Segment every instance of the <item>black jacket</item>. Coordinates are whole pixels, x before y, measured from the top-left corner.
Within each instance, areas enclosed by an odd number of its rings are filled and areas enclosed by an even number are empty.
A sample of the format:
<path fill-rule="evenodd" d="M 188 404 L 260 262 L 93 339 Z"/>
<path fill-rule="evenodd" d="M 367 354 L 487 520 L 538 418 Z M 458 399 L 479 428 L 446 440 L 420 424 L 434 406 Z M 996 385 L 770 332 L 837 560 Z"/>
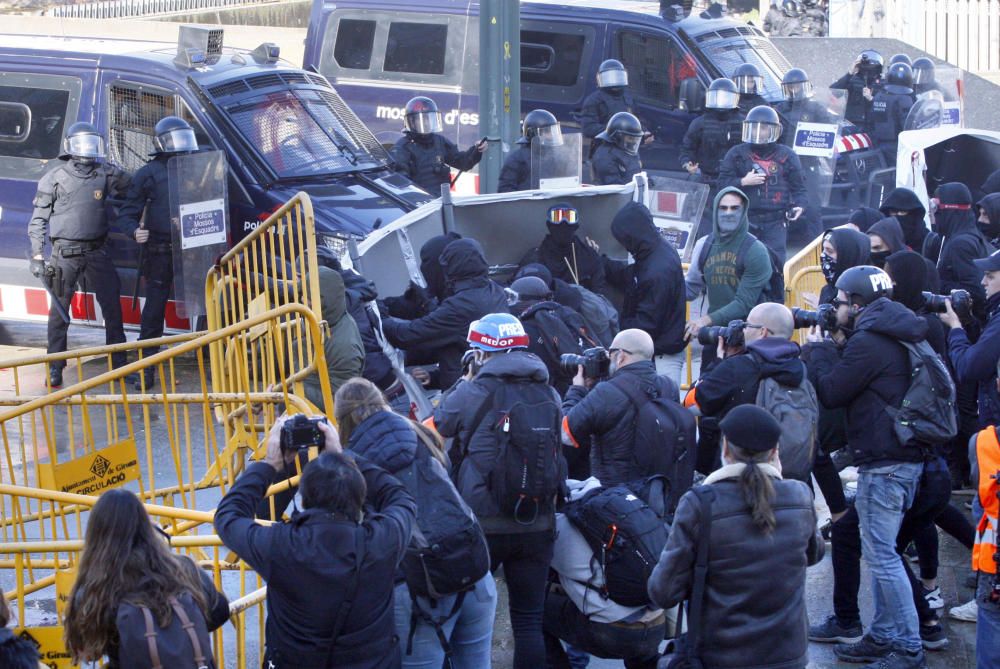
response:
<path fill-rule="evenodd" d="M 40 657 L 32 640 L 14 635 L 13 629 L 5 628 L 0 628 L 0 666 L 10 669 L 38 669 Z"/>
<path fill-rule="evenodd" d="M 540 263 L 548 269 L 552 277 L 567 283 L 578 283 L 591 291 L 604 295 L 608 295 L 608 286 L 603 263 L 600 255 L 578 237 L 574 235 L 570 244 L 561 244 L 549 233 L 537 248 L 531 250 L 520 261 L 521 267 L 534 263 Z"/>
<path fill-rule="evenodd" d="M 984 181 L 980 188 L 985 195 L 996 193 L 1000 193 L 1000 169 L 997 169 L 990 174 Z"/>
<path fill-rule="evenodd" d="M 788 147 L 778 143 L 758 147 L 744 143 L 731 148 L 721 164 L 718 184 L 719 188 L 732 187 L 742 190 L 749 199 L 749 216 L 752 223 L 762 220 L 771 220 L 782 217 L 791 207 L 808 207 L 808 199 L 801 162 L 796 154 Z M 741 180 L 756 165 L 762 166 L 768 176 L 761 186 L 741 186 Z"/>
<path fill-rule="evenodd" d="M 750 343 L 745 353 L 729 357 L 719 362 L 700 378 L 695 388 L 695 399 L 702 414 L 720 419 L 736 406 L 755 403 L 760 381 L 765 378 L 773 378 L 784 386 L 799 386 L 806 374 L 804 365 L 800 359 L 800 348 L 797 343 L 776 337 L 768 337 Z"/>
<path fill-rule="evenodd" d="M 821 103 L 807 99 L 806 100 L 784 101 L 774 106 L 782 121 L 782 134 L 779 141 L 788 146 L 792 146 L 794 142 L 797 124 L 801 122 L 812 123 L 830 123 L 835 121 L 827 110 Z"/>
<path fill-rule="evenodd" d="M 988 218 L 989 224 L 978 223 L 980 230 L 991 245 L 995 248 L 1000 248 L 1000 192 L 990 194 L 981 199 L 977 204 L 978 211 L 984 211 Z"/>
<path fill-rule="evenodd" d="M 482 155 L 474 145 L 465 151 L 461 151 L 449 140 L 439 134 L 423 135 L 405 134 L 393 147 L 390 154 L 397 170 L 407 176 L 416 184 L 435 197 L 440 197 L 440 186 L 451 181 L 450 167 L 463 171 L 469 170 L 480 162 Z"/>
<path fill-rule="evenodd" d="M 635 261 L 633 265 L 603 257 L 605 273 L 610 283 L 624 292 L 624 303 L 620 313 L 621 330 L 633 328 L 644 330 L 653 338 L 655 355 L 679 353 L 686 345 L 683 334 L 685 322 L 686 294 L 683 271 L 678 253 L 665 242 L 654 225 L 649 209 L 635 202 L 628 204 L 617 213 L 611 224 L 612 235 L 629 251 Z"/>
<path fill-rule="evenodd" d="M 879 208 L 882 213 L 887 216 L 894 211 L 906 211 L 907 215 L 896 216 L 901 226 L 906 244 L 913 250 L 919 253 L 923 252 L 924 240 L 928 233 L 924 220 L 926 209 L 916 194 L 910 189 L 903 187 L 897 187 L 888 193 Z"/>
<path fill-rule="evenodd" d="M 395 377 L 390 360 L 384 353 L 376 338 L 374 329 L 366 313 L 365 304 L 377 299 L 377 292 L 373 283 L 352 269 L 340 270 L 345 286 L 348 312 L 357 325 L 365 351 L 365 358 L 363 376 L 384 390 L 394 383 Z"/>
<path fill-rule="evenodd" d="M 622 185 L 630 183 L 635 175 L 643 169 L 638 155 L 633 155 L 613 144 L 600 140 L 595 139 L 596 147 L 593 151 L 591 162 L 594 184 L 599 185 Z"/>
<path fill-rule="evenodd" d="M 914 96 L 908 89 L 894 85 L 886 85 L 875 94 L 871 104 L 871 110 L 869 116 L 869 131 L 876 142 L 883 147 L 896 147 L 898 139 L 898 135 L 905 127 L 906 117 L 914 103 Z"/>
<path fill-rule="evenodd" d="M 772 504 L 777 524 L 772 534 L 765 535 L 753 524 L 749 508 L 736 478 L 742 470 L 739 465 L 723 467 L 705 480 L 714 494 L 711 506 L 712 523 L 709 535 L 708 563 L 702 623 L 701 661 L 706 669 L 803 669 L 808 661 L 806 602 L 806 568 L 821 561 L 825 545 L 817 530 L 811 490 L 800 481 L 773 480 L 775 494 Z M 667 543 L 648 582 L 649 595 L 656 606 L 669 608 L 691 597 L 697 544 L 702 531 L 696 491 L 690 490 L 681 498 Z"/>
<path fill-rule="evenodd" d="M 766 98 L 758 94 L 741 94 L 738 105 L 738 109 L 741 115 L 745 117 L 749 111 L 758 106 L 770 106 L 770 104 Z"/>
<path fill-rule="evenodd" d="M 525 190 L 531 189 L 531 144 L 519 143 L 515 149 L 509 153 L 504 162 L 499 177 L 497 192 L 501 193 Z"/>
<path fill-rule="evenodd" d="M 517 302 L 511 309 L 521 322 L 530 341 L 528 350 L 540 358 L 547 368 L 551 384 L 561 396 L 570 385 L 575 374 L 575 368 L 571 373 L 561 366 L 559 355 L 569 353 L 581 354 L 584 348 L 589 348 L 593 343 L 582 340 L 581 333 L 587 329 L 582 317 L 576 311 L 552 301 Z M 551 317 L 547 320 L 550 327 L 544 329 L 538 324 L 540 311 Z"/>
<path fill-rule="evenodd" d="M 171 239 L 170 205 L 167 162 L 171 156 L 159 154 L 135 172 L 130 182 L 124 202 L 118 211 L 118 225 L 129 235 L 133 237 L 145 210 L 145 228 L 150 231 L 150 240 L 159 243 L 169 243 Z"/>
<path fill-rule="evenodd" d="M 627 89 L 623 88 L 614 92 L 599 88 L 589 94 L 584 100 L 579 115 L 579 119 L 583 135 L 588 138 L 592 138 L 604 131 L 610 118 L 615 114 L 624 111 L 635 114 L 635 103 L 631 94 Z"/>
<path fill-rule="evenodd" d="M 1000 293 L 993 295 L 987 302 L 988 321 L 980 337 L 974 344 L 970 342 L 965 330 L 958 328 L 951 329 L 947 336 L 949 355 L 954 370 L 957 383 L 978 382 L 979 428 L 1000 423 L 1000 395 L 997 391 L 996 380 L 997 363 L 1000 358 Z"/>
<path fill-rule="evenodd" d="M 830 85 L 830 89 L 841 89 L 847 91 L 847 101 L 845 109 L 845 119 L 865 129 L 868 127 L 869 116 L 871 107 L 871 102 L 863 96 L 863 88 L 870 87 L 874 93 L 880 85 L 878 79 L 869 83 L 864 76 L 849 72 Z"/>
<path fill-rule="evenodd" d="M 946 332 L 942 321 L 934 314 L 928 314 L 925 309 L 922 293 L 928 290 L 928 272 L 925 258 L 913 251 L 903 250 L 890 255 L 886 263 L 886 271 L 894 281 L 893 300 L 904 305 L 926 321 L 928 327 L 926 340 L 937 353 L 947 360 Z"/>
<path fill-rule="evenodd" d="M 942 239 L 940 253 L 937 258 L 937 267 L 941 282 L 941 289 L 946 292 L 956 289 L 966 289 L 972 296 L 977 314 L 981 317 L 985 314 L 985 291 L 981 283 L 983 272 L 974 266 L 973 261 L 987 256 L 993 251 L 977 225 L 975 212 L 971 210 L 938 210 L 935 215 L 935 225 Z M 952 186 L 945 184 L 938 189 L 939 193 Z"/>
<path fill-rule="evenodd" d="M 599 383 L 588 392 L 586 388 L 574 385 L 569 388 L 561 406 L 566 417 L 563 426 L 564 441 L 577 448 L 590 442 L 591 474 L 599 479 L 605 486 L 619 484 L 648 476 L 655 472 L 641 472 L 637 465 L 636 450 L 654 445 L 635 443 L 635 423 L 637 411 L 625 392 L 609 381 Z M 658 391 L 663 397 L 678 398 L 678 390 L 670 379 L 657 375 L 653 361 L 640 361 L 618 369 L 610 378 L 626 375 L 636 377 L 644 387 Z"/>
<path fill-rule="evenodd" d="M 681 146 L 679 163 L 682 167 L 689 162 L 698 164 L 702 173 L 711 178 L 718 177 L 721 161 L 729 149 L 741 143 L 741 116 L 738 109 L 723 111 L 709 110 L 691 122 L 685 134 Z"/>
<path fill-rule="evenodd" d="M 367 503 L 371 506 L 361 524 L 316 508 L 295 514 L 290 522 L 264 526 L 255 523 L 254 512 L 270 484 L 277 482 L 274 469 L 264 462 L 251 463 L 219 504 L 213 524 L 224 543 L 252 567 L 268 584 L 266 635 L 268 652 L 279 656 L 281 669 L 292 667 L 299 669 L 390 669 L 400 666 L 400 648 L 395 626 L 393 600 L 394 577 L 415 523 L 416 504 L 399 481 L 378 467 L 359 457 L 356 462 L 367 483 Z M 357 577 L 361 583 L 334 652 L 329 654 L 328 639 L 350 583 Z M 361 574 L 356 571 L 356 541 L 365 543 Z"/>
<path fill-rule="evenodd" d="M 392 344 L 405 350 L 414 347 L 433 349 L 438 362 L 441 388 L 449 388 L 461 375 L 461 358 L 467 347 L 466 337 L 469 325 L 475 320 L 489 313 L 508 313 L 507 299 L 503 288 L 489 279 L 487 264 L 480 245 L 473 239 L 460 239 L 450 243 L 439 256 L 450 294 L 428 314 L 415 320 L 406 321 L 393 318 L 383 320 L 383 331 Z"/>
<path fill-rule="evenodd" d="M 828 408 L 847 407 L 847 439 L 854 463 L 858 465 L 880 465 L 901 462 L 920 462 L 923 458 L 920 448 L 900 445 L 893 431 L 893 418 L 885 410 L 887 406 L 899 408 L 909 387 L 911 372 L 908 353 L 899 341 L 919 342 L 926 337 L 927 323 L 903 305 L 884 298 L 879 298 L 866 307 L 857 317 L 853 331 L 842 350 L 831 342 L 807 345 L 804 356 L 810 368 L 816 371 L 816 389 L 819 401 Z"/>
<path fill-rule="evenodd" d="M 830 242 L 837 251 L 836 271 L 832 279 L 827 281 L 821 290 L 819 300 L 819 304 L 830 304 L 837 294 L 835 284 L 840 275 L 849 268 L 870 263 L 870 241 L 867 235 L 845 227 L 832 228 L 828 233 Z"/>

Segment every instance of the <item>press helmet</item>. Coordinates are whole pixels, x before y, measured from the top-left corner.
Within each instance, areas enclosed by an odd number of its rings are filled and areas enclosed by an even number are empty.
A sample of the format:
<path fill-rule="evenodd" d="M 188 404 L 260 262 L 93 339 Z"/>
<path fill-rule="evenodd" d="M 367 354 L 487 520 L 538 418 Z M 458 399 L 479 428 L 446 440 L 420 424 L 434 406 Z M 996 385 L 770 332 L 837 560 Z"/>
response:
<path fill-rule="evenodd" d="M 898 62 L 889 66 L 886 78 L 886 84 L 898 86 L 906 88 L 912 88 L 913 82 L 913 72 L 909 64 Z"/>
<path fill-rule="evenodd" d="M 852 267 L 844 271 L 836 281 L 835 286 L 838 290 L 843 290 L 849 297 L 851 303 L 864 307 L 882 297 L 892 298 L 892 280 L 885 271 L 877 267 L 866 265 Z"/>
<path fill-rule="evenodd" d="M 105 156 L 104 141 L 94 125 L 87 122 L 76 122 L 70 126 L 63 141 L 63 156 L 71 157 L 86 162 L 92 162 Z"/>
<path fill-rule="evenodd" d="M 717 78 L 711 82 L 706 93 L 705 102 L 706 108 L 720 110 L 737 109 L 739 101 L 739 92 L 735 83 L 731 80 L 727 78 Z"/>
<path fill-rule="evenodd" d="M 742 141 L 747 143 L 760 145 L 774 143 L 780 138 L 782 131 L 782 126 L 777 112 L 768 105 L 759 105 L 749 111 L 742 125 Z"/>
<path fill-rule="evenodd" d="M 759 94 L 763 88 L 764 84 L 763 76 L 757 66 L 751 63 L 743 63 L 737 67 L 733 74 L 732 78 L 741 94 Z"/>
<path fill-rule="evenodd" d="M 597 84 L 599 88 L 618 88 L 628 86 L 628 75 L 623 65 L 619 60 L 613 59 L 607 59 L 600 64 L 597 76 Z"/>
<path fill-rule="evenodd" d="M 523 348 L 527 348 L 529 344 L 529 338 L 520 320 L 512 315 L 504 313 L 494 313 L 486 315 L 470 324 L 467 337 L 467 341 L 472 348 L 489 352 L 500 352 Z"/>
<path fill-rule="evenodd" d="M 186 120 L 176 116 L 168 116 L 161 119 L 156 125 L 154 131 L 154 145 L 158 153 L 164 154 L 181 153 L 197 151 L 198 145 L 194 130 Z"/>
<path fill-rule="evenodd" d="M 935 83 L 935 66 L 932 60 L 926 57 L 922 57 L 913 61 L 911 68 L 913 76 L 913 85 L 929 85 Z"/>
<path fill-rule="evenodd" d="M 610 118 L 605 130 L 597 135 L 597 138 L 613 144 L 633 155 L 637 155 L 643 136 L 641 124 L 636 116 L 628 112 L 618 112 Z"/>
<path fill-rule="evenodd" d="M 791 68 L 784 76 L 782 80 L 782 91 L 784 96 L 787 101 L 793 101 L 809 99 L 813 96 L 813 87 L 806 72 L 799 68 Z"/>
<path fill-rule="evenodd" d="M 561 146 L 563 142 L 560 123 L 552 113 L 543 109 L 536 109 L 527 113 L 522 124 L 522 137 L 516 141 L 520 144 L 530 144 L 532 138 L 537 136 L 541 145 L 546 146 Z"/>
<path fill-rule="evenodd" d="M 404 127 L 407 132 L 419 135 L 425 135 L 442 132 L 442 124 L 441 115 L 435 102 L 427 97 L 419 96 L 411 99 L 406 103 L 405 112 Z"/>

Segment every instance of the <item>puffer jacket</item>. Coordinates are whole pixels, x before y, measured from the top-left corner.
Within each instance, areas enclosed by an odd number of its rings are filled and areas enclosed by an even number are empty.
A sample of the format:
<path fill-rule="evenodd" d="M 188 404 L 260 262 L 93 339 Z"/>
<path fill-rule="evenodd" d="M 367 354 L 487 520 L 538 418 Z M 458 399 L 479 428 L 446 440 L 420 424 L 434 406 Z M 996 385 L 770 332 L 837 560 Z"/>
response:
<path fill-rule="evenodd" d="M 342 385 L 352 378 L 363 375 L 365 360 L 365 350 L 357 324 L 347 311 L 347 300 L 343 278 L 336 270 L 321 266 L 318 270 L 323 319 L 328 323 L 330 332 L 323 344 L 332 395 Z M 306 378 L 304 382 L 307 398 L 318 407 L 324 407 L 319 380 L 315 374 Z"/>
<path fill-rule="evenodd" d="M 380 411 L 370 416 L 360 423 L 352 432 L 345 448 L 362 456 L 391 474 L 395 474 L 411 465 L 415 459 L 418 440 L 415 430 L 405 418 L 389 411 Z"/>
<path fill-rule="evenodd" d="M 416 347 L 432 350 L 438 362 L 441 388 L 449 388 L 461 376 L 461 358 L 467 347 L 466 337 L 470 323 L 489 313 L 508 313 L 507 297 L 502 287 L 489 279 L 487 263 L 479 243 L 471 239 L 459 239 L 448 244 L 440 256 L 449 295 L 428 314 L 415 320 L 406 321 L 394 318 L 383 320 L 383 332 L 393 345 L 405 350 Z"/>
<path fill-rule="evenodd" d="M 907 350 L 898 342 L 905 341 L 915 343 L 925 339 L 927 328 L 925 321 L 901 304 L 882 297 L 865 307 L 857 317 L 853 331 L 842 350 L 830 341 L 806 345 L 803 355 L 811 369 L 815 369 L 818 400 L 828 408 L 847 407 L 847 433 L 848 445 L 855 464 L 876 466 L 902 462 L 922 462 L 922 448 L 900 445 L 893 429 L 894 419 L 886 410 L 887 406 L 899 408 L 910 384 L 911 370 Z"/>
<path fill-rule="evenodd" d="M 777 471 L 768 466 L 762 467 L 773 480 L 775 495 L 772 504 L 777 523 L 774 532 L 765 536 L 754 524 L 738 480 L 745 465 L 726 465 L 706 478 L 705 485 L 712 494 L 707 576 L 701 629 L 702 635 L 700 658 L 705 669 L 803 669 L 808 661 L 807 621 L 805 600 L 806 568 L 821 561 L 825 545 L 817 530 L 811 492 L 803 482 L 781 480 Z M 697 546 L 701 531 L 699 493 L 692 489 L 681 498 L 667 543 L 647 585 L 653 603 L 666 609 L 691 597 Z"/>

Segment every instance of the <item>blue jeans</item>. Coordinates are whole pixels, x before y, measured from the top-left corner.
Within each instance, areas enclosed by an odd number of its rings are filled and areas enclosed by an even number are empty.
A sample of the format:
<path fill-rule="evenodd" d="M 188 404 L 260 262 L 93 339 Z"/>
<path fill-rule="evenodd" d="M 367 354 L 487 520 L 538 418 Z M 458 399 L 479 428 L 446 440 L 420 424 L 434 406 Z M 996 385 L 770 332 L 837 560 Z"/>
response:
<path fill-rule="evenodd" d="M 448 640 L 452 653 L 453 669 L 477 669 L 490 666 L 492 636 L 497 596 L 493 574 L 487 573 L 475 586 L 473 590 L 466 592 L 462 604 L 456 613 L 441 625 L 443 633 Z M 434 627 L 418 619 L 413 635 L 411 652 L 407 654 L 411 623 L 411 598 L 405 582 L 396 586 L 394 594 L 396 628 L 402 648 L 402 666 L 406 668 L 441 669 L 446 655 Z M 450 595 L 436 601 L 436 607 L 427 598 L 417 597 L 421 608 L 435 618 L 442 617 L 450 612 L 458 595 Z"/>
<path fill-rule="evenodd" d="M 993 574 L 980 573 L 977 590 L 978 612 L 976 638 L 976 656 L 977 660 L 976 669 L 1000 669 L 1000 606 L 984 601 L 989 593 L 993 579 Z"/>
<path fill-rule="evenodd" d="M 859 518 L 863 553 L 872 574 L 875 611 L 869 633 L 877 642 L 890 643 L 895 647 L 910 652 L 918 652 L 922 648 L 918 618 L 910 582 L 896 549 L 896 542 L 905 512 L 913 503 L 923 469 L 923 463 L 899 463 L 885 466 L 862 466 L 859 470 L 858 488 L 855 505 Z"/>

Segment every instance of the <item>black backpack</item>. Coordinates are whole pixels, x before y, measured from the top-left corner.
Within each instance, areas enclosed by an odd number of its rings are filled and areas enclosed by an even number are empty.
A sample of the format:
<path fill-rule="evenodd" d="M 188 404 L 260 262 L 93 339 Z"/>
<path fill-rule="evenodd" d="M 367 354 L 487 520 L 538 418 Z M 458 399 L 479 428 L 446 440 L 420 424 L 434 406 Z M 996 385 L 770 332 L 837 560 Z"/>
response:
<path fill-rule="evenodd" d="M 581 334 L 574 333 L 570 326 L 552 309 L 538 309 L 533 307 L 521 315 L 522 323 L 530 339 L 529 350 L 542 359 L 549 371 L 550 382 L 555 380 L 567 385 L 571 382 L 573 374 L 563 370 L 560 363 L 561 355 L 569 353 L 578 355 L 582 353 Z"/>
<path fill-rule="evenodd" d="M 636 494 L 625 485 L 592 489 L 579 499 L 566 504 L 563 511 L 567 518 L 581 533 L 593 551 L 595 560 L 601 565 L 604 576 L 603 587 L 588 581 L 585 585 L 599 592 L 601 596 L 623 606 L 643 606 L 651 604 L 647 592 L 647 582 L 667 541 L 667 531 L 663 520 Z"/>
<path fill-rule="evenodd" d="M 762 242 L 770 260 L 772 272 L 768 283 L 764 286 L 756 304 L 768 302 L 785 303 L 785 289 L 783 267 L 781 262 L 775 251 Z M 745 268 L 745 261 L 750 249 L 757 238 L 752 234 L 748 232 L 737 252 L 736 261 L 736 278 L 742 278 Z M 698 259 L 699 270 L 703 273 L 714 239 L 714 233 L 709 233 L 706 237 Z"/>
<path fill-rule="evenodd" d="M 910 385 L 899 408 L 887 406 L 886 411 L 894 420 L 894 432 L 901 445 L 938 444 L 948 442 L 957 435 L 956 400 L 956 389 L 950 374 L 938 355 L 926 341 L 913 342 L 899 341 L 907 350 L 911 372 Z"/>
<path fill-rule="evenodd" d="M 503 513 L 523 525 L 532 525 L 543 511 L 552 508 L 553 498 L 564 490 L 568 467 L 562 454 L 561 435 L 561 407 L 554 397 L 554 390 L 546 383 L 504 378 L 490 390 L 472 422 L 473 432 L 485 421 L 495 437 L 497 445 L 497 456 L 492 470 L 487 473 L 486 480 L 490 495 Z"/>
<path fill-rule="evenodd" d="M 211 640 L 203 612 L 188 591 L 169 599 L 173 613 L 167 628 L 160 628 L 150 609 L 140 604 L 124 601 L 117 608 L 116 625 L 120 640 L 118 656 L 119 666 L 131 669 L 215 669 L 216 665 L 212 652 Z"/>
<path fill-rule="evenodd" d="M 692 486 L 696 446 L 696 422 L 693 414 L 671 398 L 664 397 L 657 391 L 646 388 L 630 375 L 619 375 L 610 379 L 610 383 L 623 392 L 635 408 L 636 416 L 633 442 L 636 446 L 633 450 L 638 468 L 644 477 L 659 474 L 665 476 L 669 482 L 670 492 L 665 511 L 669 515 L 675 511 L 679 498 Z"/>

